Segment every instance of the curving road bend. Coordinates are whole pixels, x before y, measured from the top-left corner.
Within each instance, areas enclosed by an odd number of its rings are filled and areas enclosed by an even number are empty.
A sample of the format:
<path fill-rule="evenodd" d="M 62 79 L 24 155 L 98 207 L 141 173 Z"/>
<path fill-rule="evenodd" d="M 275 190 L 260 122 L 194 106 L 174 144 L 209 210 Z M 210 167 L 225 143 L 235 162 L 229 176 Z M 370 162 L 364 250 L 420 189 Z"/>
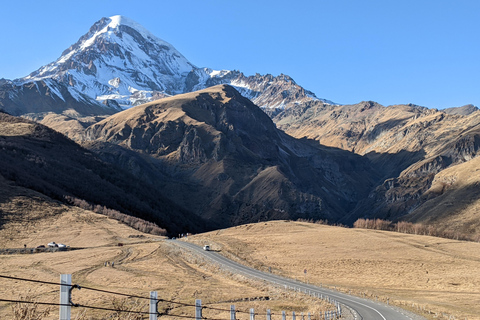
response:
<path fill-rule="evenodd" d="M 232 272 L 243 274 L 247 276 L 270 282 L 277 285 L 282 286 L 311 294 L 327 296 L 348 307 L 353 313 L 356 319 L 373 320 L 413 320 L 406 312 L 396 308 L 394 309 L 386 305 L 377 303 L 373 301 L 319 287 L 312 285 L 301 283 L 293 280 L 257 270 L 243 265 L 226 258 L 218 253 L 213 251 L 205 251 L 200 247 L 192 243 L 181 241 L 168 241 L 171 243 L 194 252 L 203 256 L 218 264 Z"/>

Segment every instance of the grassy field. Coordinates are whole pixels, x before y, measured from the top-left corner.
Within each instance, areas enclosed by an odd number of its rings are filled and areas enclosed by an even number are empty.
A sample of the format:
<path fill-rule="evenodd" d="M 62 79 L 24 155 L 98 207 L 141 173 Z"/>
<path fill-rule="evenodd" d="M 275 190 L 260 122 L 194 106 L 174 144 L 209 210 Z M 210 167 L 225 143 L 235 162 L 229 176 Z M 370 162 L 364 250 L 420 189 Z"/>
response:
<path fill-rule="evenodd" d="M 269 308 L 273 311 L 317 312 L 328 307 L 297 294 L 293 303 L 291 295 L 241 277 L 226 274 L 197 257 L 183 252 L 163 238 L 144 234 L 107 217 L 73 207 L 66 206 L 32 191 L 11 185 L 0 178 L 0 209 L 1 213 L 0 248 L 32 248 L 53 241 L 66 244 L 79 250 L 51 253 L 0 255 L 0 275 L 5 275 L 54 282 L 59 282 L 59 274 L 72 274 L 72 281 L 78 285 L 143 296 L 148 296 L 149 291 L 158 291 L 160 298 L 192 304 L 197 298 L 216 307 L 227 308 L 234 302 L 238 309 L 247 310 L 252 307 L 261 312 Z M 245 225 L 189 237 L 188 241 L 211 245 L 226 255 L 258 268 L 317 284 L 391 303 L 433 319 L 480 319 L 480 244 L 430 237 L 361 229 L 348 229 L 301 222 L 274 221 Z M 30 298 L 37 301 L 58 303 L 59 290 L 56 286 L 0 279 L 0 299 Z M 124 301 L 119 297 L 87 290 L 74 290 L 73 302 L 87 305 L 109 307 L 123 303 L 137 308 L 146 302 Z M 161 310 L 171 315 L 193 316 L 194 309 L 173 304 L 160 303 Z M 89 310 L 82 316 L 83 308 L 72 310 L 73 319 L 101 319 L 110 316 L 109 312 Z M 12 319 L 12 304 L 0 302 L 0 318 Z M 227 317 L 226 313 L 204 309 L 205 316 L 212 318 Z M 58 319 L 58 310 L 53 306 L 49 315 L 43 319 Z M 248 319 L 248 314 L 238 314 L 238 319 Z M 105 266 L 105 262 L 115 262 L 115 267 Z M 268 301 L 261 300 L 266 296 L 270 297 Z"/>
<path fill-rule="evenodd" d="M 339 290 L 384 301 L 418 313 L 430 319 L 450 319 L 451 315 L 458 319 L 480 319 L 480 244 L 425 236 L 410 235 L 392 232 L 358 229 L 349 229 L 309 223 L 275 221 L 240 226 L 232 228 L 189 237 L 189 241 L 211 245 L 216 249 L 233 258 L 238 258 L 257 268 L 265 270 L 272 268 L 273 272 L 303 281 L 330 286 Z"/>
<path fill-rule="evenodd" d="M 0 230 L 0 248 L 23 248 L 24 244 L 31 248 L 53 241 L 81 249 L 63 252 L 47 253 L 0 255 L 0 275 L 4 275 L 59 283 L 60 274 L 72 274 L 72 283 L 82 286 L 148 297 L 150 291 L 157 291 L 160 298 L 194 305 L 196 299 L 202 299 L 202 304 L 229 310 L 230 304 L 235 304 L 238 310 L 248 311 L 250 307 L 263 314 L 268 308 L 277 313 L 281 311 L 314 312 L 323 311 L 332 306 L 310 300 L 302 295 L 288 294 L 237 276 L 225 274 L 198 258 L 183 252 L 163 238 L 149 235 L 136 231 L 116 221 L 94 213 L 63 205 L 28 190 L 12 186 L 8 188 L 0 188 L 0 209 L 3 215 L 3 225 Z M 31 299 L 35 301 L 59 303 L 59 286 L 25 282 L 0 278 L 0 299 Z M 126 299 L 118 296 L 83 289 L 73 291 L 73 303 L 110 308 L 119 306 L 147 311 L 146 300 Z M 133 317 L 116 318 L 111 312 L 72 307 L 72 319 L 138 319 Z M 177 318 L 173 315 L 194 316 L 194 308 L 163 302 L 158 305 L 161 312 Z M 0 319 L 13 319 L 13 303 L 0 302 Z M 229 318 L 228 313 L 204 308 L 203 315 L 209 318 Z M 58 307 L 51 307 L 49 315 L 39 319 L 58 319 Z M 247 313 L 238 313 L 238 319 L 245 320 L 249 317 Z M 114 267 L 104 265 L 106 261 L 115 263 Z M 46 306 L 38 309 L 45 310 Z"/>

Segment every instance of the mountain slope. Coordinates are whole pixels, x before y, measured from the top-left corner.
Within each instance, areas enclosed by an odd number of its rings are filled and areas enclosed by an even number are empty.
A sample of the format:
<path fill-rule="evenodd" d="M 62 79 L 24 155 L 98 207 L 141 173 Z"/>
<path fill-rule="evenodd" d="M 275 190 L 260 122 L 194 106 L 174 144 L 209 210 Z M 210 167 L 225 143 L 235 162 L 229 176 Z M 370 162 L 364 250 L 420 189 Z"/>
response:
<path fill-rule="evenodd" d="M 137 101 L 145 101 L 157 91 L 169 94 L 176 94 L 182 92 L 186 75 L 194 67 L 174 47 L 153 35 L 138 24 L 127 18 L 120 16 L 116 16 L 109 18 L 103 18 L 92 26 L 88 33 L 81 37 L 79 41 L 63 52 L 60 58 L 19 80 L 22 83 L 53 78 L 76 91 L 81 92 L 89 97 L 98 101 L 113 99 L 121 105 L 132 105 L 130 99 Z"/>
<path fill-rule="evenodd" d="M 20 84 L 15 84 L 11 82 L 6 82 L 0 85 L 0 108 L 12 115 L 18 116 L 30 114 L 36 115 L 37 117 L 50 112 L 67 115 L 75 117 L 79 115 L 89 116 L 94 115 L 110 115 L 120 110 L 118 106 L 99 104 L 83 94 L 65 86 L 53 79 L 46 79 Z"/>
<path fill-rule="evenodd" d="M 55 200 L 65 202 L 67 197 L 72 197 L 84 200 L 96 205 L 104 206 L 157 223 L 172 233 L 189 230 L 204 230 L 206 227 L 200 219 L 170 202 L 155 188 L 116 167 L 102 161 L 92 153 L 81 147 L 61 134 L 37 123 L 0 112 L 0 175 L 19 186 L 37 191 Z"/>
<path fill-rule="evenodd" d="M 377 169 L 382 178 L 367 198 L 360 201 L 356 208 L 342 222 L 351 223 L 360 217 L 370 218 L 375 217 L 386 219 L 410 219 L 415 222 L 428 221 L 443 225 L 451 219 L 459 219 L 464 213 L 459 205 L 454 202 L 452 208 L 441 210 L 426 204 L 440 202 L 447 196 L 440 192 L 436 192 L 444 170 L 454 171 L 460 168 L 469 168 L 471 174 L 476 176 L 475 166 L 468 164 L 478 158 L 480 147 L 480 113 L 470 106 L 445 112 L 411 105 L 400 105 L 385 107 L 373 102 L 364 102 L 355 105 L 331 106 L 315 101 L 304 106 L 283 111 L 274 118 L 277 125 L 296 138 L 304 137 L 317 140 L 321 144 L 352 151 L 370 159 Z M 448 194 L 461 194 L 464 186 L 457 183 L 452 185 L 448 182 Z M 466 196 L 465 201 L 474 203 L 479 196 L 474 192 L 462 193 Z M 456 229 L 471 231 L 465 222 L 456 224 Z M 474 232 L 480 234 L 480 228 Z M 435 197 L 440 197 L 433 202 Z"/>
<path fill-rule="evenodd" d="M 33 112 L 53 112 L 64 115 L 66 110 L 73 107 L 81 116 L 104 115 L 161 98 L 202 89 L 219 84 L 229 84 L 236 87 L 244 96 L 253 100 L 256 104 L 273 112 L 277 109 L 282 109 L 307 101 L 318 100 L 312 92 L 307 91 L 294 82 L 290 77 L 283 75 L 278 76 L 262 75 L 246 76 L 239 71 L 215 70 L 208 68 L 198 68 L 190 62 L 170 44 L 160 39 L 132 20 L 122 16 L 115 16 L 108 18 L 103 18 L 97 22 L 74 44 L 64 51 L 57 60 L 36 70 L 27 76 L 13 81 L 14 86 L 6 87 L 4 97 L 0 96 L 0 102 L 11 107 L 4 109 L 17 115 Z M 42 104 L 42 108 L 34 107 L 36 99 L 35 95 L 30 95 L 28 100 L 19 98 L 17 93 L 26 87 L 39 86 L 49 86 L 52 92 L 49 96 L 55 99 Z M 90 110 L 83 110 L 77 104 L 89 106 Z M 42 90 L 36 93 L 42 97 Z"/>
<path fill-rule="evenodd" d="M 142 178 L 154 182 L 159 176 L 164 183 L 157 183 L 173 201 L 209 220 L 214 225 L 223 226 L 268 219 L 305 218 L 337 220 L 350 210 L 359 197 L 365 196 L 365 189 L 359 188 L 359 181 L 370 182 L 368 162 L 354 155 L 336 150 L 321 150 L 308 142 L 294 139 L 277 130 L 270 118 L 249 100 L 241 96 L 233 87 L 221 85 L 196 92 L 163 99 L 129 109 L 103 120 L 87 129 L 85 146 L 97 152 L 105 159 L 116 162 Z"/>

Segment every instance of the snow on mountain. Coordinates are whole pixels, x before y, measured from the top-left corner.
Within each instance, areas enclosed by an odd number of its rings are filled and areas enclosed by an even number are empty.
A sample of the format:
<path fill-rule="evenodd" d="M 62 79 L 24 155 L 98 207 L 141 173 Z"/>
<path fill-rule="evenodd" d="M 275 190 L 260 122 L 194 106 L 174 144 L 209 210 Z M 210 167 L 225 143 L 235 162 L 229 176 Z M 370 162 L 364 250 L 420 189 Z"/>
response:
<path fill-rule="evenodd" d="M 14 81 L 18 85 L 49 79 L 66 86 L 70 94 L 79 101 L 88 97 L 91 103 L 104 105 L 117 104 L 123 109 L 167 96 L 203 89 L 218 84 L 229 84 L 235 87 L 245 96 L 261 107 L 268 109 L 280 109 L 311 100 L 317 100 L 316 96 L 295 83 L 290 77 L 283 75 L 278 76 L 264 75 L 246 76 L 239 71 L 217 70 L 206 68 L 197 68 L 170 44 L 160 39 L 131 19 L 121 16 L 115 16 L 108 18 L 103 18 L 94 24 L 88 32 L 62 54 L 58 59 L 23 78 Z M 52 85 L 52 93 L 57 94 L 55 90 Z M 333 104 L 329 100 L 322 101 Z"/>
<path fill-rule="evenodd" d="M 52 78 L 100 102 L 109 99 L 115 100 L 124 107 L 132 106 L 138 100 L 144 100 L 153 96 L 155 91 L 164 92 L 171 95 L 183 92 L 185 76 L 195 67 L 186 58 L 171 45 L 155 36 L 134 21 L 121 16 L 114 16 L 109 18 L 104 18 L 94 24 L 88 33 L 80 38 L 78 42 L 63 52 L 60 58 L 34 72 L 25 78 L 19 79 L 20 83 L 42 80 Z"/>
<path fill-rule="evenodd" d="M 234 87 L 244 96 L 262 108 L 272 111 L 276 109 L 280 110 L 312 100 L 320 100 L 327 104 L 336 104 L 331 101 L 317 98 L 313 92 L 306 90 L 297 84 L 292 78 L 287 75 L 281 74 L 275 77 L 269 74 L 265 75 L 256 74 L 253 76 L 246 76 L 238 70 L 233 71 L 225 70 L 218 71 L 207 68 L 200 69 L 196 68 L 188 75 L 186 89 L 188 91 L 194 91 L 204 89 L 204 88 L 220 84 L 228 84 Z"/>

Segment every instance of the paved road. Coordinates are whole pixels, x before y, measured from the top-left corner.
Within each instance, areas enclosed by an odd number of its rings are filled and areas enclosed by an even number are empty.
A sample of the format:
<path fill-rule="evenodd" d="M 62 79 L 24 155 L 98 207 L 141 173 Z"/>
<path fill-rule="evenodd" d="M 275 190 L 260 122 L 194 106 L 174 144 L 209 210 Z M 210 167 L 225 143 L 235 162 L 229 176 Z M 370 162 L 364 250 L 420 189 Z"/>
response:
<path fill-rule="evenodd" d="M 273 283 L 280 286 L 284 286 L 319 296 L 327 296 L 350 308 L 353 312 L 356 319 L 373 320 L 400 320 L 413 319 L 405 314 L 399 308 L 394 309 L 386 305 L 380 304 L 370 300 L 349 295 L 323 288 L 312 285 L 301 283 L 293 280 L 257 270 L 240 264 L 228 259 L 216 252 L 212 251 L 205 251 L 199 246 L 183 241 L 171 241 L 171 243 L 193 251 L 198 254 L 202 255 L 227 269 L 236 273 L 244 274 L 250 277 L 256 278 Z"/>

